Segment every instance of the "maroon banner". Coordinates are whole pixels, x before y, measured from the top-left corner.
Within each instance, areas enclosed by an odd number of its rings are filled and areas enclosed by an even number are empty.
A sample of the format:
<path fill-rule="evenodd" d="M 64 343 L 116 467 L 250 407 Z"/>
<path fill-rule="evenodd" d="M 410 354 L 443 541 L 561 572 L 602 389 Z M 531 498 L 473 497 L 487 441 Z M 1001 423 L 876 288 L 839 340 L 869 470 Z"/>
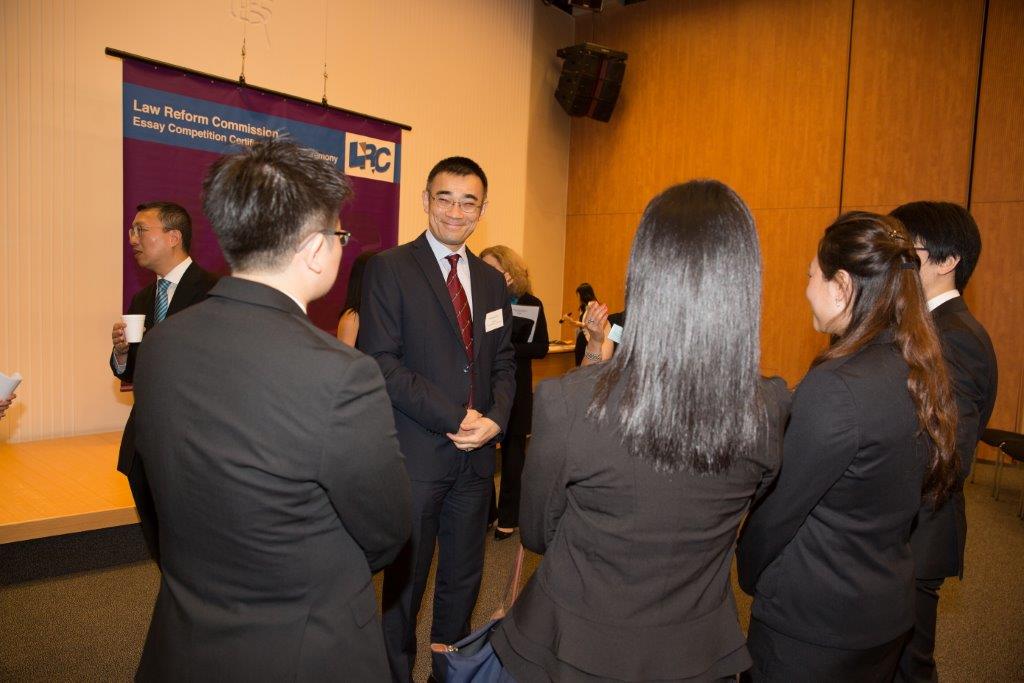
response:
<path fill-rule="evenodd" d="M 347 203 L 341 214 L 342 226 L 354 234 L 346 249 L 338 279 L 328 295 L 309 306 L 309 317 L 319 327 L 334 334 L 345 295 L 351 264 L 361 251 L 386 249 L 397 244 L 401 159 L 401 126 L 300 100 L 153 64 L 124 59 L 123 72 L 124 220 L 122 228 L 124 263 L 123 308 L 125 312 L 133 295 L 156 277 L 136 264 L 126 236 L 139 204 L 152 201 L 173 201 L 187 208 L 193 220 L 192 257 L 203 269 L 228 274 L 228 268 L 201 206 L 201 183 L 210 164 L 220 156 L 269 135 L 286 135 L 303 145 L 313 148 L 347 174 L 354 190 L 354 199 Z"/>

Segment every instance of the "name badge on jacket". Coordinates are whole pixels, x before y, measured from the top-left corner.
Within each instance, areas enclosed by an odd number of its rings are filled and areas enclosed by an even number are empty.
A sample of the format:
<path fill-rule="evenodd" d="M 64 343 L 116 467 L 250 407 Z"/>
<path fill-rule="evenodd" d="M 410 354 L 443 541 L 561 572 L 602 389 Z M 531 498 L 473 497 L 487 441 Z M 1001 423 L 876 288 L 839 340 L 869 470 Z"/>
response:
<path fill-rule="evenodd" d="M 495 329 L 497 329 L 503 326 L 503 313 L 502 309 L 496 309 L 486 314 L 485 321 L 485 332 L 489 332 Z"/>

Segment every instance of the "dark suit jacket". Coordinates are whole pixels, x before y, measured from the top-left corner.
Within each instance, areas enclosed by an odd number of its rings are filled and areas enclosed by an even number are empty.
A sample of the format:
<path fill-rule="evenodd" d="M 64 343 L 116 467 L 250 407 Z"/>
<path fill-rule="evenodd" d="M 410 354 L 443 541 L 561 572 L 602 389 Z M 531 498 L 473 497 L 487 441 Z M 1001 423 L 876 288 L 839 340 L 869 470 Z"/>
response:
<path fill-rule="evenodd" d="M 515 352 L 516 366 L 515 379 L 516 385 L 514 398 L 506 434 L 529 435 L 532 425 L 533 395 L 532 360 L 545 357 L 549 349 L 549 339 L 543 305 L 538 297 L 526 292 L 516 301 L 518 305 L 540 307 L 533 341 L 528 341 L 531 327 L 529 319 L 515 318 L 513 322 L 512 341 Z"/>
<path fill-rule="evenodd" d="M 967 528 L 963 482 L 970 473 L 976 446 L 993 410 L 997 387 L 997 363 L 994 349 L 986 331 L 969 311 L 963 298 L 957 296 L 933 310 L 933 318 L 939 333 L 958 408 L 957 449 L 961 467 L 958 485 L 948 501 L 937 509 L 925 503 L 921 508 L 910 540 L 916 564 L 915 575 L 921 579 L 934 579 L 962 575 Z"/>
<path fill-rule="evenodd" d="M 907 388 L 908 367 L 886 331 L 856 353 L 812 367 L 796 390 L 785 440 L 781 472 L 774 489 L 750 513 L 738 543 L 737 562 L 740 586 L 754 597 L 752 616 L 776 631 L 805 642 L 830 647 L 861 649 L 883 644 L 905 633 L 913 623 L 914 586 L 913 563 L 909 541 L 911 525 L 920 505 L 928 443 L 919 433 L 915 407 Z"/>
<path fill-rule="evenodd" d="M 167 313 L 168 317 L 206 298 L 208 292 L 217 282 L 219 276 L 205 271 L 194 260 L 185 271 L 176 288 Z M 127 314 L 146 314 L 145 327 L 146 331 L 153 329 L 154 323 L 156 288 L 156 280 L 133 295 Z M 129 345 L 128 356 L 124 373 L 118 374 L 112 353 L 109 363 L 114 376 L 127 383 L 132 383 L 139 344 L 135 343 Z"/>
<path fill-rule="evenodd" d="M 162 562 L 161 585 L 137 677 L 146 680 L 386 680 L 388 672 L 371 573 L 392 561 L 410 533 L 410 486 L 403 465 L 383 380 L 375 363 L 314 326 L 295 303 L 282 292 L 254 282 L 227 277 L 212 290 L 208 300 L 160 324 L 150 332 L 137 358 L 135 415 L 138 456 L 148 478 L 157 512 Z"/>
<path fill-rule="evenodd" d="M 437 481 L 450 470 L 452 459 L 469 457 L 474 471 L 483 478 L 494 475 L 494 442 L 465 455 L 444 434 L 457 432 L 466 412 L 471 371 L 474 375 L 474 408 L 497 423 L 502 432 L 506 429 L 515 389 L 515 359 L 511 340 L 512 316 L 504 279 L 500 273 L 467 251 L 471 279 L 474 344 L 474 361 L 468 364 L 452 303 L 439 267 L 424 233 L 412 242 L 384 251 L 368 261 L 363 281 L 358 348 L 376 359 L 385 379 L 394 410 L 394 418 L 410 478 L 419 481 Z M 492 311 L 502 310 L 502 325 L 486 333 L 485 316 Z"/>
<path fill-rule="evenodd" d="M 522 658 L 544 668 L 553 680 L 573 679 L 572 669 L 582 670 L 602 680 L 670 680 L 701 675 L 730 655 L 734 668 L 719 675 L 736 674 L 750 666 L 729 580 L 736 531 L 752 497 L 770 483 L 778 466 L 781 432 L 790 395 L 779 378 L 762 385 L 769 417 L 760 421 L 767 432 L 760 447 L 719 476 L 698 476 L 683 472 L 667 475 L 627 454 L 617 424 L 597 422 L 586 415 L 602 365 L 597 364 L 539 384 L 535 401 L 534 430 L 523 476 L 520 529 L 524 547 L 545 555 L 538 569 L 501 626 L 502 634 L 495 642 L 501 656 Z M 606 409 L 610 416 L 617 415 L 621 391 L 615 391 Z"/>

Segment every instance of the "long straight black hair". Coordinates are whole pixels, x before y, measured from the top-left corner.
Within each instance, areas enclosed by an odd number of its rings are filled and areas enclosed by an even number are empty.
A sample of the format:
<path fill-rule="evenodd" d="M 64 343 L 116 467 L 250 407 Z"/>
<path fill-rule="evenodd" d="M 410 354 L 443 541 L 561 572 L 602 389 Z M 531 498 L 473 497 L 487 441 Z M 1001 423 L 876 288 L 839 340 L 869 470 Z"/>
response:
<path fill-rule="evenodd" d="M 347 310 L 352 310 L 357 313 L 359 312 L 362 288 L 362 281 L 366 264 L 378 251 L 364 251 L 359 254 L 353 263 L 349 276 L 346 293 L 346 298 L 341 311 L 343 315 Z"/>
<path fill-rule="evenodd" d="M 760 251 L 754 220 L 741 198 L 727 186 L 715 180 L 696 180 L 667 189 L 648 203 L 634 238 L 627 274 L 627 317 L 620 346 L 600 374 L 589 413 L 599 419 L 617 422 L 629 453 L 663 472 L 688 471 L 699 474 L 723 473 L 737 459 L 757 446 L 764 408 L 759 389 L 761 275 Z M 609 397 L 620 388 L 622 394 L 614 414 L 608 410 Z"/>

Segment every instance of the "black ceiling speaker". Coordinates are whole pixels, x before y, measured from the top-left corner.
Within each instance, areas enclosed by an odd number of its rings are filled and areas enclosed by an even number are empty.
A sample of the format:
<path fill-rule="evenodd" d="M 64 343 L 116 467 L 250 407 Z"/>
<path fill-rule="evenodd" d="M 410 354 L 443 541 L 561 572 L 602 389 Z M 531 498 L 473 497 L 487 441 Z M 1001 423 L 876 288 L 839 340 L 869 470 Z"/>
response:
<path fill-rule="evenodd" d="M 628 55 L 593 43 L 584 43 L 559 49 L 556 54 L 564 60 L 555 97 L 569 115 L 581 117 L 588 117 L 605 122 L 609 121 L 620 91 Z"/>

